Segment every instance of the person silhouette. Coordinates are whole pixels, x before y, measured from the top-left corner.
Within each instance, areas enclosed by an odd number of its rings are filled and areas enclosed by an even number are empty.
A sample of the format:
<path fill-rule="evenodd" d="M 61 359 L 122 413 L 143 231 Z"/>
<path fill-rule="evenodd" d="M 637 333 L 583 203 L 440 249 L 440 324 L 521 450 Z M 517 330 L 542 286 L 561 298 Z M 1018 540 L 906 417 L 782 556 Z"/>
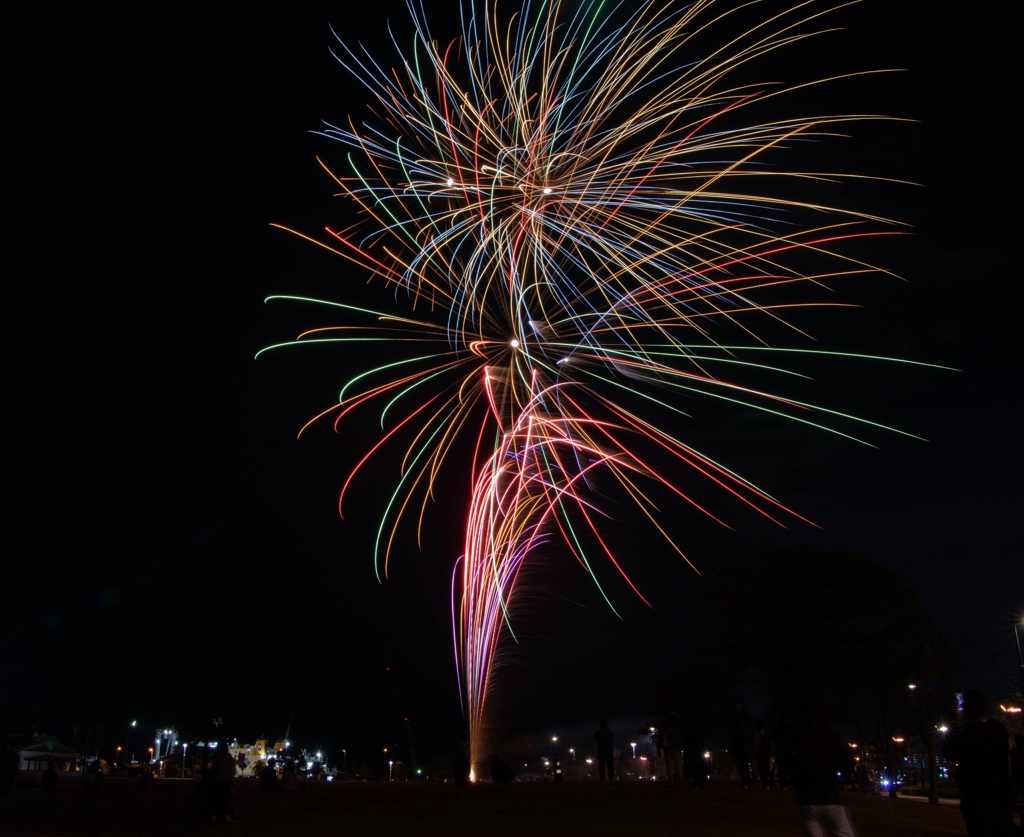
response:
<path fill-rule="evenodd" d="M 152 765 L 147 764 L 142 769 L 139 774 L 136 790 L 141 792 L 154 790 L 155 784 Z"/>
<path fill-rule="evenodd" d="M 466 784 L 470 781 L 471 765 L 466 759 L 464 753 L 460 750 L 455 755 L 452 762 L 452 767 L 453 779 L 455 784 Z"/>
<path fill-rule="evenodd" d="M 0 752 L 0 795 L 10 795 L 14 788 L 18 777 L 20 758 L 18 752 L 9 746 L 8 748 Z"/>
<path fill-rule="evenodd" d="M 841 777 L 849 772 L 852 762 L 848 747 L 832 730 L 821 707 L 810 703 L 797 708 L 792 724 L 788 724 L 780 749 L 788 768 L 794 788 L 802 830 L 805 837 L 853 837 L 854 831 L 846 809 L 840 802 Z"/>
<path fill-rule="evenodd" d="M 514 781 L 514 773 L 512 769 L 508 764 L 501 760 L 497 754 L 493 754 L 491 762 L 491 778 L 493 783 L 508 783 Z"/>
<path fill-rule="evenodd" d="M 755 756 L 762 789 L 769 790 L 774 787 L 775 779 L 773 769 L 773 738 L 770 725 L 767 719 L 762 719 L 756 734 L 756 741 Z"/>
<path fill-rule="evenodd" d="M 87 791 L 96 792 L 102 787 L 104 779 L 103 765 L 100 759 L 95 759 L 88 767 L 85 774 L 86 788 Z"/>
<path fill-rule="evenodd" d="M 260 787 L 262 791 L 275 791 L 279 790 L 279 783 L 277 775 L 276 763 L 276 759 L 269 759 L 263 763 L 259 776 Z"/>
<path fill-rule="evenodd" d="M 1013 830 L 1013 816 L 1009 768 L 1009 734 L 1006 726 L 997 721 L 986 719 L 986 700 L 984 694 L 976 689 L 963 692 L 962 708 L 958 724 L 948 732 L 942 747 L 942 754 L 948 760 L 955 763 L 955 779 L 960 792 L 960 809 L 969 837 L 1010 837 Z"/>
<path fill-rule="evenodd" d="M 669 786 L 676 787 L 683 787 L 681 756 L 683 745 L 683 735 L 680 723 L 680 716 L 675 712 L 671 712 L 663 723 L 658 740 L 658 748 L 661 752 L 664 759 L 666 771 L 666 779 Z"/>
<path fill-rule="evenodd" d="M 753 776 L 751 766 L 751 743 L 753 736 L 753 722 L 747 711 L 743 708 L 735 717 L 729 732 L 729 748 L 735 763 L 741 787 L 746 789 L 753 787 Z"/>
<path fill-rule="evenodd" d="M 607 719 L 600 719 L 599 728 L 593 733 L 596 742 L 599 768 L 599 779 L 604 782 L 606 776 L 611 781 L 615 780 L 613 732 L 609 727 Z"/>
<path fill-rule="evenodd" d="M 58 777 L 51 760 L 46 769 L 42 775 L 42 788 L 44 794 L 51 794 L 56 793 Z"/>
<path fill-rule="evenodd" d="M 1019 804 L 1024 804 L 1024 734 L 1018 733 L 1013 737 L 1014 746 L 1010 754 L 1011 781 L 1019 797 Z"/>
<path fill-rule="evenodd" d="M 296 791 L 300 789 L 300 785 L 299 778 L 296 766 L 293 760 L 290 758 L 285 761 L 282 773 L 279 788 L 284 792 Z"/>
<path fill-rule="evenodd" d="M 210 762 L 208 779 L 209 783 L 207 791 L 212 821 L 234 822 L 231 816 L 234 812 L 234 800 L 232 792 L 232 781 L 235 775 L 237 765 L 229 750 L 226 742 L 222 740 L 217 745 Z"/>

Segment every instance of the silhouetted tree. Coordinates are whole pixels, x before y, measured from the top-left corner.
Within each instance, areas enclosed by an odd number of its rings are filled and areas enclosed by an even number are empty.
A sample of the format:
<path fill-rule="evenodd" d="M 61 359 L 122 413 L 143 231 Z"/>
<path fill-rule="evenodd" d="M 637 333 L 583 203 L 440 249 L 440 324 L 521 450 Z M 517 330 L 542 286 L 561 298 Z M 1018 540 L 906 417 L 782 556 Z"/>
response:
<path fill-rule="evenodd" d="M 768 544 L 725 558 L 706 580 L 698 598 L 695 619 L 718 656 L 781 708 L 796 699 L 816 701 L 829 708 L 829 716 L 839 722 L 849 722 L 881 686 L 890 690 L 907 681 L 911 660 L 923 628 L 931 623 L 926 613 L 915 601 L 915 594 L 903 576 L 876 563 L 866 556 L 837 550 L 824 550 L 808 544 L 792 545 Z"/>
<path fill-rule="evenodd" d="M 994 659 L 1005 649 L 997 644 L 983 644 L 966 631 L 951 635 L 934 622 L 929 622 L 918 634 L 910 665 L 908 680 L 901 692 L 906 708 L 908 738 L 915 739 L 924 745 L 927 761 L 922 772 L 922 785 L 926 774 L 929 782 L 929 803 L 938 804 L 937 730 L 941 721 L 950 721 L 955 693 L 971 687 L 970 672 Z"/>
<path fill-rule="evenodd" d="M 31 741 L 33 736 L 41 731 L 44 721 L 42 713 L 33 705 L 24 701 L 8 700 L 0 704 L 0 745 L 14 746 Z"/>

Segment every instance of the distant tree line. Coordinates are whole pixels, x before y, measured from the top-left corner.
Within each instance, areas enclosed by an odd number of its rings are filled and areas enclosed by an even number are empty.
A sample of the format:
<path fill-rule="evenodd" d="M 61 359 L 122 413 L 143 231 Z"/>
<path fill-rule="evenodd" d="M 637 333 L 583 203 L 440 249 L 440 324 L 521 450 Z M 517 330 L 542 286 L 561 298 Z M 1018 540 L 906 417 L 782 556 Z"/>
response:
<path fill-rule="evenodd" d="M 863 555 L 803 545 L 767 544 L 724 558 L 701 586 L 693 606 L 696 640 L 706 651 L 698 661 L 666 669 L 656 679 L 650 712 L 656 719 L 678 713 L 693 756 L 712 740 L 729 746 L 742 758 L 752 758 L 769 724 L 777 731 L 794 706 L 819 706 L 832 721 L 892 765 L 916 749 L 920 762 L 918 774 L 927 784 L 930 799 L 937 802 L 936 762 L 937 728 L 944 718 L 951 720 L 955 692 L 971 686 L 970 671 L 1004 649 L 982 648 L 967 636 L 950 637 L 920 603 L 906 578 Z M 767 710 L 757 719 L 750 716 L 744 694 L 753 694 Z"/>

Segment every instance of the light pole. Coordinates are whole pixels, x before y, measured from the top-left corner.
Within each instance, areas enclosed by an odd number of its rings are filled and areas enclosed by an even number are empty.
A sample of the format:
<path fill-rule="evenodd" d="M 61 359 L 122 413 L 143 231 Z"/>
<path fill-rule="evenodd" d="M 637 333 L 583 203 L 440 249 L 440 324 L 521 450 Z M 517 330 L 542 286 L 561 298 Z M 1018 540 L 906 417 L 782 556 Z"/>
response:
<path fill-rule="evenodd" d="M 126 743 L 125 748 L 126 756 L 129 760 L 129 766 L 133 760 L 130 754 L 130 738 L 132 729 L 136 726 L 137 722 L 136 720 L 132 720 L 128 726 L 127 731 Z"/>
<path fill-rule="evenodd" d="M 636 742 L 631 742 L 630 745 L 632 749 L 632 754 L 633 764 L 632 764 L 634 776 L 635 781 L 637 777 L 636 760 Z"/>
<path fill-rule="evenodd" d="M 1019 666 L 1022 683 L 1022 687 L 1024 687 L 1024 656 L 1022 656 L 1021 641 L 1018 632 L 1018 626 L 1024 626 L 1024 619 L 1018 619 L 1013 625 L 1018 657 Z"/>
<path fill-rule="evenodd" d="M 184 779 L 185 777 L 186 753 L 187 751 L 187 743 L 183 743 L 183 753 L 182 757 L 181 778 Z"/>

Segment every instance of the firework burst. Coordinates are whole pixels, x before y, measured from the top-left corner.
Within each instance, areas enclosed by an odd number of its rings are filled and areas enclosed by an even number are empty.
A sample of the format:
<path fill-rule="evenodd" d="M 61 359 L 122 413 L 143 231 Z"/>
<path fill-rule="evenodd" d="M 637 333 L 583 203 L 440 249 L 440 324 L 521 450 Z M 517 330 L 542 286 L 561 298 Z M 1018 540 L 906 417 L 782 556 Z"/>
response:
<path fill-rule="evenodd" d="M 371 111 L 363 121 L 325 127 L 321 133 L 349 148 L 345 172 L 323 167 L 360 211 L 360 223 L 319 238 L 296 233 L 340 255 L 396 291 L 395 311 L 375 311 L 329 300 L 303 300 L 339 309 L 345 324 L 309 330 L 286 345 L 387 342 L 403 353 L 353 376 L 323 417 L 342 423 L 352 412 L 377 406 L 383 430 L 345 481 L 340 502 L 378 451 L 398 445 L 404 452 L 394 492 L 382 515 L 374 558 L 380 578 L 387 574 L 396 532 L 407 518 L 421 528 L 442 475 L 461 468 L 470 484 L 463 553 L 452 578 L 454 642 L 474 765 L 480 764 L 484 712 L 498 650 L 513 630 L 516 581 L 539 549 L 571 554 L 601 589 L 597 562 L 608 562 L 630 586 L 628 568 L 602 536 L 608 525 L 597 483 L 613 482 L 687 560 L 661 516 L 664 508 L 690 507 L 715 517 L 703 498 L 671 476 L 684 469 L 701 476 L 706 492 L 722 492 L 780 524 L 796 513 L 686 439 L 686 406 L 704 399 L 767 413 L 852 438 L 869 423 L 746 383 L 788 374 L 785 360 L 809 349 L 777 344 L 779 333 L 807 343 L 793 316 L 826 303 L 818 292 L 795 298 L 799 288 L 818 290 L 878 271 L 846 249 L 855 238 L 898 233 L 892 220 L 792 197 L 803 181 L 841 181 L 844 175 L 779 167 L 800 143 L 832 137 L 847 123 L 886 118 L 865 113 L 777 117 L 794 87 L 743 80 L 767 58 L 827 29 L 822 17 L 836 10 L 807 1 L 738 29 L 759 4 L 647 2 L 636 12 L 595 3 L 526 2 L 506 17 L 499 6 L 468 0 L 461 7 L 461 37 L 435 41 L 421 8 L 409 3 L 415 34 L 408 51 L 399 46 L 393 68 L 339 39 L 338 60 L 365 88 Z M 461 454 L 465 438 L 474 445 L 470 459 Z"/>

